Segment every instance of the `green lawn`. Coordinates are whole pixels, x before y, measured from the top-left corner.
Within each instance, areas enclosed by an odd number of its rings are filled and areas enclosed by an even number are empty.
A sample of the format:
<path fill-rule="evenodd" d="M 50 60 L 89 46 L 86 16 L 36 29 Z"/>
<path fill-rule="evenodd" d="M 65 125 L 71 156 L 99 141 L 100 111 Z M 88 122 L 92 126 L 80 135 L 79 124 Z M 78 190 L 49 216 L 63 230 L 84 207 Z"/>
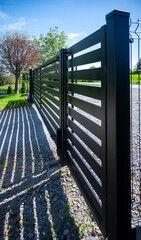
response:
<path fill-rule="evenodd" d="M 131 77 L 132 77 L 132 84 L 136 85 L 137 84 L 139 83 L 139 79 L 138 74 L 132 74 L 132 76 L 131 75 L 130 78 L 130 84 L 131 82 Z M 140 85 L 141 83 L 141 74 L 140 76 Z"/>
<path fill-rule="evenodd" d="M 6 85 L 0 86 L 0 93 L 7 93 L 8 86 L 10 85 L 12 88 L 14 93 L 15 85 L 16 84 L 8 84 Z M 21 90 L 22 84 L 19 84 L 19 93 Z"/>
<path fill-rule="evenodd" d="M 22 106 L 26 106 L 26 102 L 25 99 L 27 98 L 27 94 L 26 93 L 24 94 L 14 94 L 0 95 L 0 110 L 4 109 L 5 108 L 18 107 Z"/>

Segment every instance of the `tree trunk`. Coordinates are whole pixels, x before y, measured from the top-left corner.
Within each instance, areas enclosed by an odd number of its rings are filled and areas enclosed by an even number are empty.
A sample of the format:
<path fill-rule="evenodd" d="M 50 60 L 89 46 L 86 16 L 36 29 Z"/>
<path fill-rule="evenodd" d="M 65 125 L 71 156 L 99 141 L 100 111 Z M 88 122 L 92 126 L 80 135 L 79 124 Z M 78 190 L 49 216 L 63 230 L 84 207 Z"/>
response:
<path fill-rule="evenodd" d="M 19 75 L 15 75 L 15 93 L 18 94 L 19 92 L 19 78 L 20 76 Z"/>

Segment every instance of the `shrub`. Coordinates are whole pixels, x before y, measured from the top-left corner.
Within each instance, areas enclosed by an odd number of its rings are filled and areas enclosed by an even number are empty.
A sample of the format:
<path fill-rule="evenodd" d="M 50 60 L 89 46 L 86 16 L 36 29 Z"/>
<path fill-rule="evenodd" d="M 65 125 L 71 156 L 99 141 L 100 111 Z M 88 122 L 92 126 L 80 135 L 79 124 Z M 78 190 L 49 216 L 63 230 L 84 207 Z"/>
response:
<path fill-rule="evenodd" d="M 25 93 L 26 92 L 26 88 L 25 81 L 23 81 L 22 84 L 21 93 Z"/>
<path fill-rule="evenodd" d="M 7 94 L 12 94 L 13 92 L 13 90 L 11 86 L 9 85 L 7 90 Z"/>

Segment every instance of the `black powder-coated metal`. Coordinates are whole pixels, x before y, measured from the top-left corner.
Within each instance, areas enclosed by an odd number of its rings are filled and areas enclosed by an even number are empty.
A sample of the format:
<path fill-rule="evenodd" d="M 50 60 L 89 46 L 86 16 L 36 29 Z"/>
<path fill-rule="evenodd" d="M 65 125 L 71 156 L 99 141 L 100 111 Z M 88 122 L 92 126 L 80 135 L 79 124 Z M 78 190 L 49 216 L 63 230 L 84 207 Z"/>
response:
<path fill-rule="evenodd" d="M 107 79 L 107 233 L 108 239 L 115 240 L 123 240 L 131 238 L 131 226 L 130 185 L 130 100 L 129 95 L 130 91 L 129 78 L 129 13 L 118 11 L 115 10 L 106 17 L 107 22 L 106 29 L 106 45 L 107 55 L 106 59 Z"/>
<path fill-rule="evenodd" d="M 100 228 L 105 238 L 108 237 L 108 240 L 120 240 L 131 239 L 131 235 L 130 196 L 130 117 L 129 106 L 130 106 L 129 95 L 129 14 L 124 12 L 116 10 L 107 15 L 107 24 L 94 33 L 68 49 L 61 49 L 59 54 L 44 64 L 33 70 L 34 82 L 34 101 L 46 122 L 50 124 L 57 138 L 57 145 L 60 149 L 61 155 L 61 165 L 67 164 L 69 167 Z M 93 86 L 76 84 L 80 80 L 96 81 L 97 85 Z M 86 64 L 95 64 L 95 62 L 100 62 L 99 67 L 92 69 L 87 69 L 79 68 Z M 98 46 L 98 49 L 89 50 L 90 47 L 95 47 Z M 40 110 L 40 98 L 42 108 Z M 79 56 L 74 55 L 79 52 Z M 98 99 L 99 104 L 95 103 Z"/>
<path fill-rule="evenodd" d="M 102 98 L 102 91 L 100 87 L 97 87 L 93 86 L 93 87 L 85 85 L 81 85 L 68 83 L 67 86 L 67 90 L 73 92 L 71 93 L 76 93 L 86 96 L 97 99 L 101 100 Z"/>
<path fill-rule="evenodd" d="M 30 103 L 34 102 L 33 101 L 33 72 L 31 68 L 29 73 L 30 75 Z"/>
<path fill-rule="evenodd" d="M 66 102 L 67 104 L 66 97 L 66 89 L 67 84 L 66 71 L 66 63 L 67 53 L 67 49 L 60 49 L 59 55 L 60 65 L 59 74 L 60 72 L 60 87 L 59 91 L 60 95 L 60 105 L 61 119 L 60 123 L 62 124 L 60 125 L 61 131 L 61 164 L 63 165 L 65 164 L 66 148 L 66 136 L 67 120 L 66 122 L 67 114 L 67 109 Z"/>
<path fill-rule="evenodd" d="M 101 119 L 103 117 L 101 109 L 101 107 L 91 103 L 85 100 L 82 100 L 78 98 L 73 96 L 67 95 L 67 99 L 68 103 L 72 104 L 77 107 L 86 112 L 96 117 L 96 118 Z"/>
<path fill-rule="evenodd" d="M 87 117 L 83 115 L 77 111 L 72 108 L 68 107 L 67 108 L 67 114 L 69 115 L 83 126 L 88 130 L 95 135 L 100 139 L 103 140 L 104 136 L 103 135 L 102 127 L 91 120 Z"/>

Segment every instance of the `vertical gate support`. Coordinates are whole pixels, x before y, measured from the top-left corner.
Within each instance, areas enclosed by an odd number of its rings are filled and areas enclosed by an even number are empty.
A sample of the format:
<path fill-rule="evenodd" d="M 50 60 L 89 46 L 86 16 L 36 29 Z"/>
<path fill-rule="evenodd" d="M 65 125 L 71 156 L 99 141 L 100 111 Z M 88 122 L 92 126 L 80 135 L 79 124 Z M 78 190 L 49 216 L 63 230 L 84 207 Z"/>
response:
<path fill-rule="evenodd" d="M 130 239 L 131 235 L 131 220 L 130 211 L 131 207 L 130 190 L 130 101 L 129 62 L 129 13 L 120 11 L 114 10 L 106 16 L 107 23 L 106 30 L 106 40 L 107 50 L 106 54 L 107 76 L 107 232 L 108 240 L 121 240 Z"/>
<path fill-rule="evenodd" d="M 67 91 L 66 93 L 67 88 L 67 84 L 66 80 L 67 78 L 66 73 L 67 75 L 66 66 L 66 61 L 67 53 L 67 49 L 60 49 L 59 58 L 59 62 L 60 62 L 59 66 L 59 70 L 60 76 L 59 75 L 60 87 L 60 104 L 61 114 L 60 118 L 61 124 L 61 128 L 60 132 L 58 129 L 58 138 L 60 134 L 61 146 L 61 164 L 62 166 L 65 165 L 65 161 L 64 158 L 66 154 L 66 128 L 67 122 L 66 124 L 67 118 L 66 116 L 67 112 L 67 104 L 66 106 L 67 100 Z"/>
<path fill-rule="evenodd" d="M 29 98 L 31 104 L 32 102 L 33 104 L 33 73 L 32 69 L 29 70 L 30 78 L 30 100 Z"/>

